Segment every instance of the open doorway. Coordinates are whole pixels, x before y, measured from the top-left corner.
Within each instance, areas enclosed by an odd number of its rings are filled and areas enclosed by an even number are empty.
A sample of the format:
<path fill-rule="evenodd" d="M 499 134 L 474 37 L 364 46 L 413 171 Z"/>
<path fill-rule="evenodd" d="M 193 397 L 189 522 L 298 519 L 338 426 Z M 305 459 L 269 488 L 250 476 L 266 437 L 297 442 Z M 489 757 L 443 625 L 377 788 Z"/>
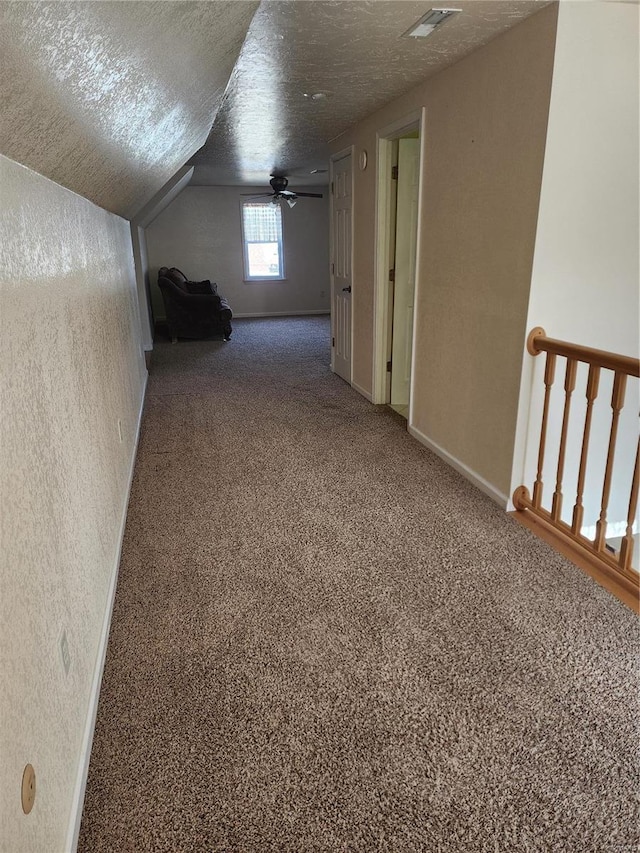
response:
<path fill-rule="evenodd" d="M 421 140 L 423 115 L 419 113 L 378 132 L 378 188 L 377 223 L 378 245 L 376 285 L 376 343 L 374 355 L 374 386 L 375 402 L 388 404 L 410 422 L 417 257 L 417 241 L 419 230 L 419 209 L 421 166 Z"/>
<path fill-rule="evenodd" d="M 412 354 L 416 256 L 420 143 L 418 131 L 414 130 L 409 134 L 393 141 L 396 152 L 397 166 L 393 173 L 396 180 L 395 246 L 394 261 L 389 283 L 391 309 L 391 358 L 390 381 L 390 405 L 407 420 L 409 415 L 410 385 L 412 366 Z"/>

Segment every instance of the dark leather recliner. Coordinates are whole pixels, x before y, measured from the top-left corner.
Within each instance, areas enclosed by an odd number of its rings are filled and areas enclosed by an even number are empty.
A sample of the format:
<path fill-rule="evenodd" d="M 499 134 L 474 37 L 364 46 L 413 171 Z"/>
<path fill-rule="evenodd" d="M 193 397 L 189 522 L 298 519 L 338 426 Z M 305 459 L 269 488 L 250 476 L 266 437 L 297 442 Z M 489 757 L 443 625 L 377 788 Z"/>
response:
<path fill-rule="evenodd" d="M 226 341 L 230 339 L 232 331 L 231 321 L 232 311 L 227 301 L 217 293 L 217 286 L 208 281 L 190 282 L 179 269 L 162 267 L 158 273 L 158 285 L 161 291 L 165 307 L 167 322 L 173 343 L 180 337 L 193 339 L 221 337 Z"/>

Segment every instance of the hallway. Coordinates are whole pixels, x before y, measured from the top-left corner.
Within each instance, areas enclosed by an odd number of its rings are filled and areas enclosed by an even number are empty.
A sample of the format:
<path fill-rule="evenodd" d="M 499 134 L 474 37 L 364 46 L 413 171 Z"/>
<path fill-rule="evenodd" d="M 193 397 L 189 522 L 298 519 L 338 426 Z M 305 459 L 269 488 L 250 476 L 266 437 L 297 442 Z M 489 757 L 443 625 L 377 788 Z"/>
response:
<path fill-rule="evenodd" d="M 553 851 L 620 853 L 640 841 L 632 797 L 637 784 L 637 621 L 634 614 L 507 516 L 501 509 L 407 434 L 403 418 L 385 407 L 374 407 L 329 371 L 328 317 L 235 320 L 232 342 L 159 343 L 154 349 L 89 774 L 79 852 L 165 851 L 223 853 L 331 853 L 354 851 L 473 853 Z"/>

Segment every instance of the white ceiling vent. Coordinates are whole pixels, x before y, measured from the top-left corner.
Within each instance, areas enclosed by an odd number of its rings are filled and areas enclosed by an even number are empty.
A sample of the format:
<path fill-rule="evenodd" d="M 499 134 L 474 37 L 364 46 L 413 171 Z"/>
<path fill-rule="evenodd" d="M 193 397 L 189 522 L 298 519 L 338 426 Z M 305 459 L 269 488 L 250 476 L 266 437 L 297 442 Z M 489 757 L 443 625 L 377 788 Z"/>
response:
<path fill-rule="evenodd" d="M 458 9 L 432 9 L 423 16 L 408 30 L 404 33 L 402 37 L 422 38 L 426 37 L 432 33 L 436 27 L 452 16 L 462 11 Z"/>

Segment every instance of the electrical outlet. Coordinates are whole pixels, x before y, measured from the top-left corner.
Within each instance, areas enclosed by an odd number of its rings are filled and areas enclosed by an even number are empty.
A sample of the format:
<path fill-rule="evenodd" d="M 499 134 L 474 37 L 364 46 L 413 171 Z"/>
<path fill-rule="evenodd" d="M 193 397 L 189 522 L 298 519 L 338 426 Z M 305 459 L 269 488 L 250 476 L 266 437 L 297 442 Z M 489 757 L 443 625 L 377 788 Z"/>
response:
<path fill-rule="evenodd" d="M 122 427 L 122 423 L 120 419 L 118 419 L 117 424 L 118 430 L 119 440 L 122 444 L 123 438 Z"/>
<path fill-rule="evenodd" d="M 62 663 L 66 675 L 68 676 L 71 664 L 70 652 L 66 631 L 63 629 L 60 641 L 60 651 Z"/>

